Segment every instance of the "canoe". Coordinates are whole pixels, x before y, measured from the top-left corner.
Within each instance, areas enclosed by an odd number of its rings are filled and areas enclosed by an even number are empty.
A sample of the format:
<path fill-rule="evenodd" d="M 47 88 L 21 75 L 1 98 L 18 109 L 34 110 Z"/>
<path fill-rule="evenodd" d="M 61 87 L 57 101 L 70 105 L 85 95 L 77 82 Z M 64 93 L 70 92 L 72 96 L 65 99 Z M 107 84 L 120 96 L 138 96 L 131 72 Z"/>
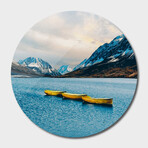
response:
<path fill-rule="evenodd" d="M 73 99 L 82 99 L 83 96 L 86 96 L 86 94 L 78 94 L 66 93 L 62 93 L 62 95 L 64 98 Z"/>
<path fill-rule="evenodd" d="M 56 91 L 50 90 L 46 90 L 43 92 L 47 95 L 50 95 L 55 96 L 62 95 L 62 93 L 66 92 L 64 91 Z"/>
<path fill-rule="evenodd" d="M 112 105 L 113 103 L 113 99 L 111 98 L 93 98 L 89 96 L 84 96 L 83 95 L 82 100 L 89 103 L 97 104 L 101 104 Z"/>

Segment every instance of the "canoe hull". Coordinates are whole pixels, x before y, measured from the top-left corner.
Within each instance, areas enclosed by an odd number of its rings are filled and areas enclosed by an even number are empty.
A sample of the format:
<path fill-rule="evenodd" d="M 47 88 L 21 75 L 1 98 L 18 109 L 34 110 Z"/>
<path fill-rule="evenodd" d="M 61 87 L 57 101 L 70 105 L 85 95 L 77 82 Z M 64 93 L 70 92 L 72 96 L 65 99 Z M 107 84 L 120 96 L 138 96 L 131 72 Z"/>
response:
<path fill-rule="evenodd" d="M 62 95 L 64 98 L 73 99 L 79 99 L 80 100 L 81 99 L 82 101 L 82 97 L 87 95 L 83 94 L 74 94 L 66 93 L 62 93 Z"/>
<path fill-rule="evenodd" d="M 47 95 L 56 96 L 63 95 L 61 94 L 65 92 L 63 91 L 54 91 L 50 90 L 46 90 L 43 92 Z"/>
<path fill-rule="evenodd" d="M 54 96 L 62 96 L 64 98 L 76 100 L 83 100 L 85 102 L 94 104 L 98 104 L 111 105 L 113 104 L 113 99 L 111 98 L 96 98 L 98 99 L 94 98 L 90 98 L 92 97 L 85 95 L 87 94 L 75 94 L 67 93 L 64 91 L 56 91 L 50 90 L 46 90 L 43 92 L 47 95 Z"/>
<path fill-rule="evenodd" d="M 95 99 L 97 98 L 92 98 L 89 96 L 83 96 L 82 99 L 83 101 L 94 104 L 99 104 L 108 105 L 112 105 L 113 103 L 113 99 L 111 98 L 101 98 Z"/>

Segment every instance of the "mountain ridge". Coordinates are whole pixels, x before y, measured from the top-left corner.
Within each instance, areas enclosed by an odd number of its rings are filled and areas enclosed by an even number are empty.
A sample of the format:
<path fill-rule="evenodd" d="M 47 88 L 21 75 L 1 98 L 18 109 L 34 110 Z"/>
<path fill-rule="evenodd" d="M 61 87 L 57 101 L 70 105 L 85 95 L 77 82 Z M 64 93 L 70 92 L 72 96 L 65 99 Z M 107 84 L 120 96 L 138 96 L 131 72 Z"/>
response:
<path fill-rule="evenodd" d="M 69 65 L 62 65 L 58 70 L 58 72 L 62 74 L 62 75 L 68 73 L 72 71 L 72 67 L 71 69 Z"/>
<path fill-rule="evenodd" d="M 115 61 L 115 59 L 118 60 L 117 57 L 122 54 L 124 54 L 127 48 L 127 53 L 125 54 L 128 54 L 128 52 L 132 52 L 130 54 L 134 53 L 133 52 L 132 48 L 125 36 L 122 34 L 116 37 L 109 43 L 105 43 L 97 48 L 93 53 L 85 62 L 84 64 L 83 62 L 83 66 L 79 67 L 80 68 L 86 67 L 92 65 L 96 63 L 99 63 L 103 61 L 108 59 L 109 60 Z M 80 63 L 81 64 L 83 61 Z"/>
<path fill-rule="evenodd" d="M 34 75 L 52 77 L 99 77 L 119 77 L 136 78 L 138 74 L 137 69 L 137 65 L 135 57 L 134 52 L 130 44 L 124 35 L 123 34 L 114 38 L 111 42 L 107 43 L 104 44 L 98 47 L 89 57 L 85 59 L 77 65 L 72 70 L 69 65 L 63 65 L 57 70 L 51 66 L 48 62 L 45 61 L 40 58 L 29 57 L 23 60 L 19 60 L 19 62 L 13 62 L 12 65 L 12 74 L 16 73 L 20 73 Z"/>
<path fill-rule="evenodd" d="M 35 77 L 44 76 L 36 72 L 31 69 L 28 68 L 22 65 L 21 65 L 18 63 L 14 61 L 13 60 L 11 67 L 11 75 L 14 77 Z"/>
<path fill-rule="evenodd" d="M 59 76 L 64 78 L 68 77 L 87 78 L 137 78 L 138 74 L 137 70 L 136 61 L 135 59 L 131 59 L 129 58 L 127 59 L 124 57 L 118 61 L 114 62 L 106 63 L 107 62 L 97 63 L 95 64 L 90 66 L 79 69 L 69 73 L 62 76 Z"/>
<path fill-rule="evenodd" d="M 32 70 L 37 72 L 43 75 L 48 76 L 59 76 L 60 74 L 57 70 L 52 67 L 49 63 L 45 61 L 40 58 L 29 57 L 23 60 L 19 60 L 18 64 L 19 62 L 19 64 L 27 67 L 28 68 L 32 69 Z"/>
<path fill-rule="evenodd" d="M 89 58 L 84 62 L 82 61 L 79 65 L 83 62 L 82 66 L 80 66 L 72 72 L 66 74 L 60 77 L 127 77 L 127 78 L 131 77 L 136 78 L 138 73 L 137 72 L 137 65 L 134 53 L 132 48 L 130 44 L 124 35 L 123 34 L 114 38 L 110 43 L 106 43 L 101 46 L 99 46 Z"/>

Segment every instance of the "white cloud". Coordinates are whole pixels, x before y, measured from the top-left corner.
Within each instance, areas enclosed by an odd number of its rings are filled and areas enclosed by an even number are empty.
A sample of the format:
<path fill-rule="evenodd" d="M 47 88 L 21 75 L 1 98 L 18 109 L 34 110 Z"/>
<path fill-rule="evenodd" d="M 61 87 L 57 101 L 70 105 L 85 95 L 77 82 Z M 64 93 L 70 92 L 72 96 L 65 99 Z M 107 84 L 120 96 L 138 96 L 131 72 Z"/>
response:
<path fill-rule="evenodd" d="M 106 42 L 109 42 L 115 37 L 121 33 L 115 26 L 106 20 L 101 17 L 87 13 L 81 12 L 64 12 L 49 17 L 43 20 L 35 25 L 26 33 L 24 37 L 21 41 L 17 48 L 15 57 L 16 59 L 25 58 L 29 56 L 33 56 L 42 58 L 57 67 L 61 66 L 63 64 L 75 65 L 82 61 L 85 58 L 89 57 L 95 50 L 99 46 Z"/>

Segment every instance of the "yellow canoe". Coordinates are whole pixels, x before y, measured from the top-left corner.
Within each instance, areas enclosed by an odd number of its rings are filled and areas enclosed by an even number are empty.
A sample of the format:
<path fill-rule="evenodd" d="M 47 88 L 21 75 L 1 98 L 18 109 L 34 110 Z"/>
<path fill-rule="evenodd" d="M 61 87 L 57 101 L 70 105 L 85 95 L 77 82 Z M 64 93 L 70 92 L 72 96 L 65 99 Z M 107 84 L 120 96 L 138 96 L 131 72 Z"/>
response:
<path fill-rule="evenodd" d="M 82 96 L 82 100 L 88 102 L 88 103 L 101 104 L 112 105 L 113 103 L 113 99 L 111 98 L 92 98 L 89 96 Z"/>
<path fill-rule="evenodd" d="M 62 93 L 62 95 L 64 98 L 75 99 L 82 99 L 83 96 L 86 96 L 86 94 L 78 94 L 66 93 Z"/>
<path fill-rule="evenodd" d="M 62 95 L 62 93 L 66 92 L 64 91 L 56 91 L 50 90 L 46 90 L 43 92 L 47 95 L 57 96 L 58 95 Z"/>

